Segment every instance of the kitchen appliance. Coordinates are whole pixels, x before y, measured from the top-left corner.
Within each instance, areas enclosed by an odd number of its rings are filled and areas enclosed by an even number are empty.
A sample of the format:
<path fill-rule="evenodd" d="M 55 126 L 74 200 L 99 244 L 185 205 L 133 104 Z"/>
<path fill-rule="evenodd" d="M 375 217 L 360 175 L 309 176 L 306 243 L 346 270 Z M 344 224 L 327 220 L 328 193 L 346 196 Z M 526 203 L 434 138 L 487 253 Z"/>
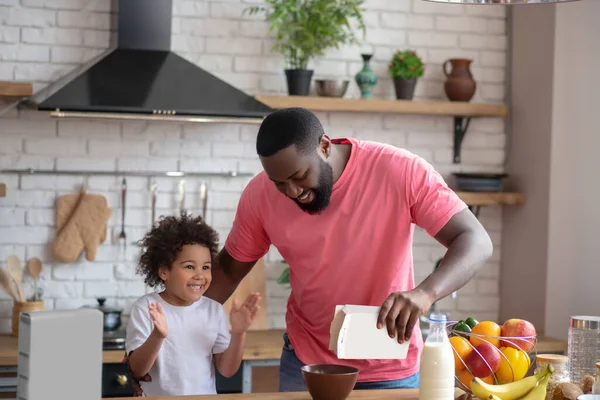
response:
<path fill-rule="evenodd" d="M 54 117 L 105 118 L 182 121 L 187 122 L 209 122 L 260 123 L 265 116 L 272 112 L 271 108 L 171 51 L 173 0 L 128 0 L 118 2 L 118 23 L 117 46 L 106 53 L 32 96 L 26 103 L 42 110 L 47 110 Z"/>
<path fill-rule="evenodd" d="M 102 378 L 102 335 L 103 315 L 99 310 L 87 308 L 73 310 L 25 312 L 20 314 L 18 349 L 17 386 L 17 398 L 31 400 L 59 399 L 64 400 L 97 400 L 102 398 L 101 388 Z M 64 375 L 68 366 L 75 366 L 68 369 L 68 375 Z"/>
<path fill-rule="evenodd" d="M 458 191 L 479 192 L 501 192 L 504 188 L 504 179 L 509 176 L 504 173 L 495 174 L 493 173 L 453 173 L 453 175 L 456 179 Z"/>
<path fill-rule="evenodd" d="M 103 322 L 104 331 L 107 332 L 119 329 L 121 326 L 122 322 L 121 318 L 122 310 L 105 306 L 106 298 L 97 298 L 98 305 L 94 306 L 85 306 L 82 308 L 95 308 L 102 312 L 104 317 Z"/>

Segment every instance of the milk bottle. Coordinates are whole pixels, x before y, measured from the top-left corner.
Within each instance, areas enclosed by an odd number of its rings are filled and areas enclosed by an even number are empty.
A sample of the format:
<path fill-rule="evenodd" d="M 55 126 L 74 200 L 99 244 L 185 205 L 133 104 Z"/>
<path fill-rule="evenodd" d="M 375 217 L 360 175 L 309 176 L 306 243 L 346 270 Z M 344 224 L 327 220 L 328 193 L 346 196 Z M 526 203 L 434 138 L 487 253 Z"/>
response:
<path fill-rule="evenodd" d="M 447 336 L 446 325 L 446 316 L 438 314 L 431 314 L 429 332 L 421 355 L 420 366 L 420 377 L 419 400 L 453 400 L 455 391 L 454 386 L 455 381 L 454 374 L 454 356 L 452 348 Z"/>

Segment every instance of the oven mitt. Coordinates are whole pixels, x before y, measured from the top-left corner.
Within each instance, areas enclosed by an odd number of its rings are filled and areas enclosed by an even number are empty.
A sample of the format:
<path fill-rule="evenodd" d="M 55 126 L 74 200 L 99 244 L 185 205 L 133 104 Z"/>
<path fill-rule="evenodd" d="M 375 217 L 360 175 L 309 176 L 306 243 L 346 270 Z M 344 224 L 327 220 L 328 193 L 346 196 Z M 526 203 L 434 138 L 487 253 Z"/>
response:
<path fill-rule="evenodd" d="M 60 196 L 57 203 L 57 209 L 56 222 L 57 232 L 60 232 L 64 226 L 68 221 L 70 217 L 73 213 L 81 196 L 81 192 L 80 194 L 72 194 Z M 105 226 L 102 231 L 102 236 L 100 239 L 100 243 L 104 243 L 107 237 L 107 226 Z M 92 195 L 88 194 L 88 196 L 99 197 L 104 197 L 99 195 Z"/>
<path fill-rule="evenodd" d="M 97 247 L 106 239 L 106 228 L 108 220 L 112 214 L 112 210 L 107 206 L 107 202 L 104 196 L 96 195 L 90 195 L 85 192 L 85 187 L 82 187 L 82 191 L 80 194 L 71 214 L 65 222 L 65 210 L 59 208 L 58 213 L 59 217 L 63 223 L 62 229 L 57 229 L 57 235 L 52 245 L 52 253 L 54 258 L 58 261 L 66 263 L 76 261 L 84 249 L 87 261 L 94 261 L 96 257 Z M 59 200 L 59 207 L 61 203 Z"/>

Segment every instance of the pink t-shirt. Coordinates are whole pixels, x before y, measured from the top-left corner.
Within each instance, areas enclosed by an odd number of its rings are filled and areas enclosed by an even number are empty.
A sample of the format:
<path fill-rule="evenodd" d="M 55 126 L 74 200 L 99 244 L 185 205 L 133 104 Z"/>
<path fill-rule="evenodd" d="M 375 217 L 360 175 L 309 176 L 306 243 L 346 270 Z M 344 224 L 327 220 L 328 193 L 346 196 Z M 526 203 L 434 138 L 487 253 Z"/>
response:
<path fill-rule="evenodd" d="M 234 223 L 225 245 L 230 255 L 237 260 L 247 262 L 260 259 L 273 244 L 290 266 L 291 291 L 286 314 L 286 329 L 297 356 L 303 363 L 337 363 L 360 368 L 359 381 L 379 381 L 405 378 L 417 372 L 423 343 L 420 329 L 414 328 L 407 358 L 403 360 L 339 360 L 329 349 L 329 330 L 336 306 L 346 304 L 381 306 L 391 292 L 412 290 L 415 286 L 413 268 L 412 247 L 414 223 L 433 236 L 457 213 L 468 206 L 445 183 L 442 177 L 423 159 L 405 150 L 388 145 L 351 139 L 337 139 L 333 143 L 348 143 L 352 145 L 350 158 L 340 178 L 335 182 L 329 207 L 319 215 L 310 215 L 301 210 L 293 201 L 277 190 L 264 171 L 253 178 L 242 193 Z"/>

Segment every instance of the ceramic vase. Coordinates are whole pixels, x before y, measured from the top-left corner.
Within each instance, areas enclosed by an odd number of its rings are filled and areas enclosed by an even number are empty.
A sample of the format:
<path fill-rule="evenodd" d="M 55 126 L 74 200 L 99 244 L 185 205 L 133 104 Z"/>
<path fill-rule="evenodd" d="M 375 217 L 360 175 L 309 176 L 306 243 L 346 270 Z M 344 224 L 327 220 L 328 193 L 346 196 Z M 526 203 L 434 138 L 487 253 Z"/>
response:
<path fill-rule="evenodd" d="M 468 59 L 448 59 L 443 65 L 443 71 L 447 78 L 444 85 L 445 93 L 450 101 L 462 101 L 467 102 L 471 100 L 475 93 L 476 89 L 476 82 L 471 74 L 470 67 L 472 60 Z M 448 66 L 451 66 L 451 70 L 448 72 Z"/>
<path fill-rule="evenodd" d="M 372 91 L 374 87 L 378 82 L 378 78 L 371 68 L 370 63 L 370 59 L 372 58 L 372 54 L 361 54 L 363 61 L 363 68 L 355 76 L 355 80 L 360 89 L 362 99 L 370 99 L 372 96 Z"/>

